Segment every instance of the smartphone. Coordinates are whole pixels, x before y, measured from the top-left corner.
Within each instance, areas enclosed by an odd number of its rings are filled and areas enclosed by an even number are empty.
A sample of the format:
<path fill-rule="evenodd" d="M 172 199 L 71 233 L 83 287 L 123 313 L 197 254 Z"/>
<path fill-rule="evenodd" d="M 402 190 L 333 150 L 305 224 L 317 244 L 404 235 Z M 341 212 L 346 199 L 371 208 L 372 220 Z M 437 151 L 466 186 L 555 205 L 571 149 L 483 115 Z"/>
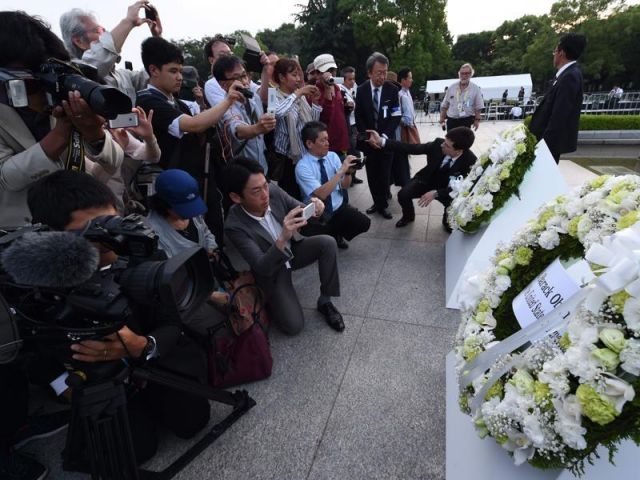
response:
<path fill-rule="evenodd" d="M 275 88 L 268 88 L 268 100 L 267 113 L 272 114 L 276 113 L 275 112 L 277 101 L 277 89 Z"/>
<path fill-rule="evenodd" d="M 134 112 L 129 113 L 119 114 L 115 119 L 109 120 L 108 124 L 111 129 L 117 128 L 138 127 L 138 115 Z"/>
<path fill-rule="evenodd" d="M 145 18 L 150 20 L 152 21 L 156 21 L 157 19 L 157 12 L 156 8 L 152 5 L 151 4 L 147 4 L 144 8 L 145 16 Z"/>
<path fill-rule="evenodd" d="M 343 85 L 344 83 L 344 77 L 334 77 L 334 83 L 337 85 Z"/>
<path fill-rule="evenodd" d="M 302 215 L 301 215 L 306 221 L 315 215 L 315 205 L 312 201 L 311 203 L 305 206 L 302 211 Z"/>
<path fill-rule="evenodd" d="M 357 141 L 365 141 L 369 140 L 370 135 L 369 132 L 358 132 L 356 137 Z"/>

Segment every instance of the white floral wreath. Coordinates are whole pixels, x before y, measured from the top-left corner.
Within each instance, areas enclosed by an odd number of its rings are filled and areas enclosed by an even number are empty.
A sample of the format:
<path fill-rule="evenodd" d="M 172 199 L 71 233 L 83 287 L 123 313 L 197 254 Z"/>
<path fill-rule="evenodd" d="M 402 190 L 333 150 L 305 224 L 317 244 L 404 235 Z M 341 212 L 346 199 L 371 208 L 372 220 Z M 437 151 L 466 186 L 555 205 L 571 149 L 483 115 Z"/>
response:
<path fill-rule="evenodd" d="M 640 224 L 640 177 L 632 175 L 614 178 L 603 176 L 543 206 L 536 217 L 516 234 L 509 245 L 498 247 L 491 267 L 481 276 L 471 279 L 463 303 L 463 317 L 456 341 L 457 369 L 462 384 L 460 399 L 462 409 L 471 415 L 481 437 L 489 435 L 513 455 L 516 465 L 527 461 L 539 468 L 569 468 L 576 473 L 584 473 L 584 461 L 589 460 L 600 443 L 615 451 L 615 444 L 627 436 L 640 434 L 640 405 L 632 401 L 640 387 Z M 491 357 L 490 350 L 500 344 L 495 331 L 504 319 L 498 314 L 500 303 L 520 292 L 509 291 L 519 267 L 538 272 L 545 268 L 537 259 L 545 252 L 545 258 L 552 258 L 564 239 L 577 240 L 597 277 L 588 288 L 581 291 L 583 300 L 566 324 L 566 331 L 559 342 L 546 337 L 524 350 L 503 355 L 486 371 L 482 370 L 473 380 L 462 381 L 481 355 Z"/>
<path fill-rule="evenodd" d="M 449 224 L 451 228 L 469 232 L 475 231 L 484 223 L 489 221 L 491 217 L 517 190 L 527 169 L 532 165 L 534 159 L 535 139 L 528 131 L 524 124 L 520 124 L 501 133 L 494 141 L 490 149 L 475 162 L 467 176 L 463 179 L 453 180 L 450 185 L 452 189 L 451 196 L 453 200 L 447 211 Z"/>

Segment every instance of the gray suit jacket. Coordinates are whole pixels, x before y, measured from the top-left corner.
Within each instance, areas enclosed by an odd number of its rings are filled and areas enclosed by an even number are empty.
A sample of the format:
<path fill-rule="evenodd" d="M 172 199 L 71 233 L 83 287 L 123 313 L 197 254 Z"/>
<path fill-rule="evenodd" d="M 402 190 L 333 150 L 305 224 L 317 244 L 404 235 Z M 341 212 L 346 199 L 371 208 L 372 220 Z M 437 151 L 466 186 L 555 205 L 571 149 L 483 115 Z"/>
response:
<path fill-rule="evenodd" d="M 234 245 L 253 271 L 257 281 L 263 281 L 277 274 L 293 256 L 288 248 L 284 252 L 277 248 L 272 237 L 259 222 L 249 216 L 240 205 L 236 204 L 231 207 L 226 221 L 224 230 L 229 239 Z M 304 206 L 304 204 L 290 196 L 276 185 L 269 183 L 270 206 L 273 216 L 281 225 L 287 213 L 297 206 Z M 304 237 L 296 233 L 292 241 L 301 241 Z"/>
<path fill-rule="evenodd" d="M 16 111 L 8 105 L 0 104 L 0 227 L 17 227 L 30 223 L 30 215 L 27 205 L 27 192 L 29 187 L 40 178 L 49 174 L 56 170 L 63 168 L 62 158 L 66 156 L 66 149 L 59 159 L 53 160 L 49 158 Z M 123 152 L 119 145 L 113 140 L 110 134 L 106 131 L 104 147 L 98 155 L 88 156 L 85 162 L 87 172 L 105 182 L 116 172 L 123 160 Z"/>

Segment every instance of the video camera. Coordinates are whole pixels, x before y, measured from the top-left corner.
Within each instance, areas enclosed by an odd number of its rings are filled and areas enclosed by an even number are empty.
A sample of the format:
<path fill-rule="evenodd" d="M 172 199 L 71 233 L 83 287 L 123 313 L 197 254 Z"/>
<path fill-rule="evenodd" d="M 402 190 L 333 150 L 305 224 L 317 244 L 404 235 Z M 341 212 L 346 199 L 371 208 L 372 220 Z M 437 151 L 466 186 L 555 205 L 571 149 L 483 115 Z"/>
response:
<path fill-rule="evenodd" d="M 0 100 L 15 108 L 27 107 L 29 105 L 28 94 L 34 93 L 39 90 L 45 90 L 48 103 L 51 108 L 61 104 L 62 100 L 67 99 L 70 91 L 78 90 L 93 112 L 107 119 L 114 119 L 120 114 L 131 113 L 132 106 L 130 98 L 116 88 L 103 85 L 97 82 L 97 70 L 92 66 L 81 63 L 65 62 L 52 58 L 41 65 L 38 72 L 32 72 L 28 70 L 0 68 L 0 83 L 4 84 L 5 91 L 0 93 Z"/>
<path fill-rule="evenodd" d="M 205 302 L 214 286 L 206 252 L 201 248 L 194 247 L 168 259 L 157 247 L 157 235 L 143 223 L 139 215 L 123 217 L 105 216 L 93 219 L 82 232 L 53 232 L 42 226 L 28 227 L 3 235 L 0 239 L 0 364 L 13 361 L 23 343 L 21 337 L 36 342 L 65 363 L 69 363 L 70 344 L 88 339 L 99 339 L 120 329 L 139 314 L 154 313 L 178 322 L 189 316 Z M 98 269 L 99 253 L 94 244 L 113 251 L 120 257 L 113 264 Z"/>

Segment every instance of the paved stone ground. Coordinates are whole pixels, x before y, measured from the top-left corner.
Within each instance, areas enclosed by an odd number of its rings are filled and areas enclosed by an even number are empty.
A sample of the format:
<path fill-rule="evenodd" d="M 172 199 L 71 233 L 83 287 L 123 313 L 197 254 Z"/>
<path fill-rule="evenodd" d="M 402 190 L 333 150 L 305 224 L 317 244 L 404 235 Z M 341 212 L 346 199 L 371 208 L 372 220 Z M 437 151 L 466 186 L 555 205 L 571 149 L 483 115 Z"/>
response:
<path fill-rule="evenodd" d="M 271 379 L 246 386 L 257 405 L 176 477 L 182 479 L 408 479 L 445 479 L 445 355 L 452 347 L 459 316 L 458 311 L 446 310 L 444 296 L 444 246 L 447 236 L 441 225 L 442 208 L 439 203 L 424 210 L 418 207 L 416 221 L 403 229 L 395 229 L 400 210 L 395 197 L 391 204 L 394 220 L 385 220 L 375 214 L 369 233 L 352 241 L 349 249 L 340 253 L 342 296 L 334 302 L 345 316 L 347 328 L 342 335 L 329 329 L 314 307 L 319 285 L 315 266 L 296 272 L 295 280 L 308 323 L 301 334 L 291 339 L 273 331 L 272 338 L 274 369 Z M 59 459 L 66 435 L 60 434 L 46 441 L 37 441 L 24 448 L 52 468 L 51 478 L 75 479 L 83 476 L 61 472 Z M 168 465 L 187 445 L 167 433 L 163 438 L 159 453 L 147 467 L 154 469 Z M 487 148 L 496 134 L 514 122 L 486 122 L 481 124 L 473 150 L 478 154 Z M 578 184 L 593 175 L 570 162 L 561 162 L 561 169 L 569 184 Z M 350 189 L 351 203 L 363 210 L 371 204 L 367 185 L 363 184 Z M 443 134 L 437 125 L 420 124 L 423 142 Z M 224 407 L 213 405 L 213 419 L 219 419 L 228 412 Z M 411 158 L 413 173 L 424 165 L 424 157 Z"/>

